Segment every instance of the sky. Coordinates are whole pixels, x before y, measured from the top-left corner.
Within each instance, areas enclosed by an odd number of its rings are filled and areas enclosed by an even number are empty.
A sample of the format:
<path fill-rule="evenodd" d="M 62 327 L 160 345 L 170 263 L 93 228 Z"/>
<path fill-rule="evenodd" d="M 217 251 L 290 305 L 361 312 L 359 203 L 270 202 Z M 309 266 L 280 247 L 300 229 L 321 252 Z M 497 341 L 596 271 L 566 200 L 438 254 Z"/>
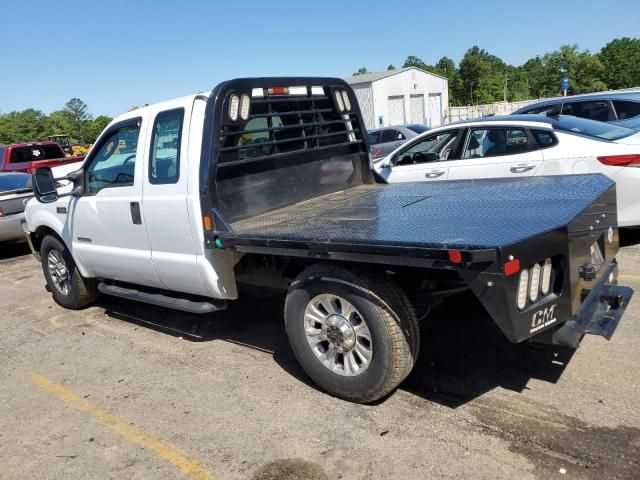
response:
<path fill-rule="evenodd" d="M 0 80 L 0 114 L 33 107 L 48 113 L 62 108 L 69 99 L 76 96 L 86 102 L 93 115 L 117 115 L 133 107 L 212 89 L 219 82 L 233 77 L 282 75 L 348 76 L 364 65 L 369 71 L 385 70 L 390 63 L 399 68 L 407 56 L 414 55 L 431 64 L 446 55 L 458 63 L 467 50 L 475 44 L 515 66 L 569 43 L 596 52 L 614 37 L 640 37 L 640 0 L 527 1 L 453 1 L 429 2 L 424 0 L 368 1 L 343 0 L 299 1 L 196 1 L 98 0 L 66 1 L 0 0 L 0 57 L 2 61 Z"/>

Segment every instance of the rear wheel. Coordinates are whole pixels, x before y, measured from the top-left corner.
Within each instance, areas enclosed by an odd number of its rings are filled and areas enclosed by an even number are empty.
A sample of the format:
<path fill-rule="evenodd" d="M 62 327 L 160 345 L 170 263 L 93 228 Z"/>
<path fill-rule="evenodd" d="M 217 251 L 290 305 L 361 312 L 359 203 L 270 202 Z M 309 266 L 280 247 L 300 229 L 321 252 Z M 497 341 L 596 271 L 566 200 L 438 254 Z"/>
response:
<path fill-rule="evenodd" d="M 403 291 L 389 279 L 358 272 L 330 264 L 320 264 L 309 268 L 299 275 L 290 287 L 285 304 L 285 319 L 287 331 L 292 348 L 303 369 L 321 388 L 338 397 L 355 402 L 372 402 L 389 394 L 410 372 L 418 356 L 419 342 L 419 327 L 413 308 Z"/>
<path fill-rule="evenodd" d="M 69 309 L 79 309 L 93 302 L 98 296 L 95 280 L 82 277 L 69 251 L 63 243 L 56 237 L 49 235 L 43 239 L 40 251 L 43 270 L 48 287 L 55 301 L 62 306 Z"/>

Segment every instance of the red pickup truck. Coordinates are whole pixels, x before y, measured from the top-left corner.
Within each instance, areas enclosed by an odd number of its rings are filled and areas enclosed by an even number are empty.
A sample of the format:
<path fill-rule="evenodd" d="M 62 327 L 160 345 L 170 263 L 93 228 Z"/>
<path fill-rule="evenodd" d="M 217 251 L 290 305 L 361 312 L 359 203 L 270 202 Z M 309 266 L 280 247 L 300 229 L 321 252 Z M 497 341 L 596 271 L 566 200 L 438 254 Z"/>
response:
<path fill-rule="evenodd" d="M 39 167 L 44 166 L 53 167 L 65 164 L 82 161 L 85 157 L 65 157 L 64 150 L 55 142 L 48 141 L 44 142 L 37 142 L 0 146 L 0 172 L 5 171 L 14 171 L 32 173 Z"/>

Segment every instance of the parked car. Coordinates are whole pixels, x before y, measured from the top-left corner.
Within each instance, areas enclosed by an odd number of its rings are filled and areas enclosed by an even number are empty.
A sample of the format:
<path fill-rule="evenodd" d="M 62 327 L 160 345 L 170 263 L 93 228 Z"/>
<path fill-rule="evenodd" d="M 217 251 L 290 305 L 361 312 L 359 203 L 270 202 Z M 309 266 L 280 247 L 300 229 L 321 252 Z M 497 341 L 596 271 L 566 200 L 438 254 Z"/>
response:
<path fill-rule="evenodd" d="M 74 163 L 82 161 L 84 157 L 66 157 L 63 149 L 58 143 L 51 141 L 45 142 L 38 142 L 0 146 L 0 171 L 7 171 L 33 173 L 35 169 L 41 166 L 45 166 L 54 167 L 54 166 Z"/>
<path fill-rule="evenodd" d="M 408 124 L 410 125 L 400 126 L 388 127 L 371 130 L 368 133 L 368 138 L 373 159 L 385 156 L 399 146 L 408 140 L 428 130 L 429 127 L 419 124 Z"/>
<path fill-rule="evenodd" d="M 26 241 L 26 237 L 21 224 L 25 222 L 24 212 L 26 204 L 33 196 L 33 192 L 31 184 L 31 175 L 19 172 L 0 172 L 0 242 L 13 241 Z"/>
<path fill-rule="evenodd" d="M 426 300 L 468 290 L 475 295 L 510 342 L 537 341 L 577 348 L 586 332 L 611 337 L 634 291 L 617 284 L 617 241 L 615 183 L 603 175 L 565 176 L 403 185 L 377 183 L 370 168 L 368 141 L 353 89 L 341 78 L 290 78 L 244 78 L 223 82 L 207 95 L 198 94 L 136 109 L 117 117 L 100 136 L 80 169 L 66 176 L 75 185 L 70 195 L 60 196 L 50 167 L 41 167 L 33 174 L 36 197 L 26 208 L 30 245 L 39 257 L 50 293 L 61 306 L 74 309 L 86 306 L 102 294 L 208 315 L 252 294 L 237 288 L 240 283 L 277 287 L 287 292 L 283 307 L 286 330 L 293 351 L 305 372 L 326 391 L 350 401 L 370 402 L 387 396 L 413 369 L 421 342 L 419 318 L 427 314 Z M 586 280 L 576 275 L 587 259 L 594 257 Z"/>
<path fill-rule="evenodd" d="M 578 95 L 567 97 L 561 97 L 554 99 L 535 103 L 517 110 L 512 114 L 541 114 L 551 116 L 568 115 L 616 124 L 635 129 L 640 131 L 640 91 L 630 91 L 626 92 L 614 92 Z"/>
<path fill-rule="evenodd" d="M 461 122 L 434 129 L 413 139 L 373 165 L 383 179 L 389 183 L 402 182 L 575 174 L 602 173 L 617 181 L 618 221 L 620 226 L 640 226 L 640 202 L 637 197 L 640 186 L 640 168 L 628 168 L 640 166 L 640 133 L 621 126 L 569 116 L 549 117 L 541 115 L 512 115 L 491 117 Z"/>

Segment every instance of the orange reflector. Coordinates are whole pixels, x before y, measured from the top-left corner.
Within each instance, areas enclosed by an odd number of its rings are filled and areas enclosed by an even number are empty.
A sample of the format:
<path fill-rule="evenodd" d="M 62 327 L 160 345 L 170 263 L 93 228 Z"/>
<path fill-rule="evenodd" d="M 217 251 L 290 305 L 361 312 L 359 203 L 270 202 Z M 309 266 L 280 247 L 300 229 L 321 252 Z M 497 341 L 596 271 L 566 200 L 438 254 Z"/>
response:
<path fill-rule="evenodd" d="M 505 263 L 503 268 L 505 276 L 509 276 L 518 273 L 520 270 L 520 263 L 518 259 L 514 259 L 509 261 Z"/>
<path fill-rule="evenodd" d="M 211 231 L 212 229 L 212 221 L 210 216 L 203 216 L 203 223 L 205 231 Z"/>
<path fill-rule="evenodd" d="M 462 255 L 460 251 L 458 250 L 449 250 L 448 252 L 449 260 L 453 263 L 457 264 L 462 262 Z"/>

